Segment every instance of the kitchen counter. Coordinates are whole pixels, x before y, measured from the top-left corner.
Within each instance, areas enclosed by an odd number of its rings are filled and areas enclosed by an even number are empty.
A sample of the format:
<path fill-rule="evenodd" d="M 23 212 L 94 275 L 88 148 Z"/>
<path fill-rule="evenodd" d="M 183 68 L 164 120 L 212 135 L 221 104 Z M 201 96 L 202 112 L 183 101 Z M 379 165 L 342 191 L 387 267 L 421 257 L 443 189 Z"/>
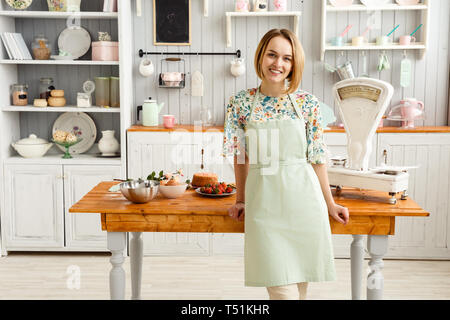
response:
<path fill-rule="evenodd" d="M 377 129 L 377 133 L 450 133 L 450 126 L 425 126 L 423 127 L 417 127 L 409 129 L 398 127 L 385 127 Z M 133 125 L 127 130 L 130 132 L 168 132 L 181 130 L 189 132 L 193 132 L 199 130 L 199 129 L 196 130 L 194 125 L 177 125 L 172 129 L 165 129 L 163 125 L 157 126 L 151 126 Z M 197 128 L 201 128 L 202 132 L 214 131 L 215 132 L 219 131 L 223 132 L 224 128 L 223 126 L 218 126 L 200 127 Z M 325 133 L 329 132 L 332 133 L 343 133 L 346 131 L 342 128 L 336 127 L 330 127 L 330 129 L 325 130 Z"/>

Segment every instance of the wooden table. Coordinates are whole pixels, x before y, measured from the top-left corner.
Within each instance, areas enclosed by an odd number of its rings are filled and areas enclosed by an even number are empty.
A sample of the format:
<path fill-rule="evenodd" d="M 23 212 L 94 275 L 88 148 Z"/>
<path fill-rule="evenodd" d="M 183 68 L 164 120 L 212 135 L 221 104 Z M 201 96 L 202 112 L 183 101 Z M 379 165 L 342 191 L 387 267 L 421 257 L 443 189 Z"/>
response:
<path fill-rule="evenodd" d="M 196 194 L 194 190 L 189 190 L 179 199 L 167 199 L 159 195 L 148 204 L 134 204 L 125 199 L 120 192 L 108 192 L 109 188 L 119 182 L 101 182 L 68 210 L 73 213 L 101 213 L 102 230 L 107 231 L 107 245 L 112 254 L 110 261 L 112 265 L 110 273 L 110 289 L 111 299 L 125 299 L 125 273 L 123 267 L 124 258 L 123 254 L 126 244 L 126 233 L 131 231 L 130 255 L 132 290 L 132 299 L 140 299 L 143 250 L 142 232 L 191 232 L 244 233 L 244 223 L 232 220 L 228 215 L 227 210 L 235 202 L 235 196 L 220 198 L 207 198 Z M 382 274 L 383 258 L 387 251 L 389 235 L 394 235 L 396 217 L 405 216 L 425 217 L 430 215 L 410 199 L 399 201 L 394 205 L 388 203 L 389 196 L 383 192 L 349 189 L 344 189 L 339 197 L 334 194 L 335 202 L 348 208 L 350 213 L 349 225 L 344 226 L 330 218 L 332 234 L 350 234 L 354 237 L 350 248 L 351 260 L 352 299 L 357 300 L 361 298 L 361 288 L 364 254 L 363 236 L 367 235 L 367 249 L 371 258 L 369 264 L 370 272 L 367 277 L 367 299 L 382 299 L 384 279 Z"/>

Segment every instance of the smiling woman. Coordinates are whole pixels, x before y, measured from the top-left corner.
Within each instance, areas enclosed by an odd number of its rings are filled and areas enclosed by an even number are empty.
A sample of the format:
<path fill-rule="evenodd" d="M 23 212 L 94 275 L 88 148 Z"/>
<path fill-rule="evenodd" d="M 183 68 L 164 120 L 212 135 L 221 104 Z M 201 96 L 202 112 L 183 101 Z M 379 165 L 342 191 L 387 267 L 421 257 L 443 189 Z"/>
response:
<path fill-rule="evenodd" d="M 299 89 L 304 66 L 304 51 L 298 39 L 290 30 L 274 29 L 266 33 L 258 45 L 254 59 L 256 73 L 262 81 L 260 87 L 241 91 L 231 99 L 227 109 L 224 131 L 224 156 L 233 155 L 236 181 L 236 204 L 229 208 L 229 215 L 236 220 L 245 220 L 245 286 L 266 287 L 271 299 L 305 299 L 308 282 L 330 281 L 335 280 L 335 271 L 328 214 L 344 225 L 348 223 L 348 210 L 334 203 L 329 186 L 325 165 L 325 147 L 323 140 L 322 120 L 318 100 L 311 94 Z"/>

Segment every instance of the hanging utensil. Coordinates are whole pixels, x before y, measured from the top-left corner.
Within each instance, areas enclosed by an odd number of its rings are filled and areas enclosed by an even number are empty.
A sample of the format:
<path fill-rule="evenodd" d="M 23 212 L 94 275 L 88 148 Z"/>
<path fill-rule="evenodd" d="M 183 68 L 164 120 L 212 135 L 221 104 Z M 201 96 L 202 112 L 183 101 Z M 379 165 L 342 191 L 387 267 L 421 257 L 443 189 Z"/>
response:
<path fill-rule="evenodd" d="M 401 62 L 400 81 L 400 83 L 401 87 L 406 88 L 410 86 L 411 82 L 411 72 L 412 66 L 411 62 L 412 61 L 407 58 L 406 49 L 403 54 L 403 59 Z"/>

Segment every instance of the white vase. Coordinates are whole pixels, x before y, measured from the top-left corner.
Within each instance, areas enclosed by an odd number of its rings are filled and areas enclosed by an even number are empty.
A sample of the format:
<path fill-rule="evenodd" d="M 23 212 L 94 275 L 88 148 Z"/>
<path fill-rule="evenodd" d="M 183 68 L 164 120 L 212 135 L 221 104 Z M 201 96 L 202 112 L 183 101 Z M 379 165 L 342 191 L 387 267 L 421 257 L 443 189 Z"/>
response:
<path fill-rule="evenodd" d="M 113 130 L 104 130 L 106 131 L 102 131 L 102 137 L 99 141 L 98 144 L 98 148 L 100 152 L 101 152 L 103 156 L 114 156 L 119 150 L 120 145 L 116 138 L 114 136 L 115 131 Z"/>

